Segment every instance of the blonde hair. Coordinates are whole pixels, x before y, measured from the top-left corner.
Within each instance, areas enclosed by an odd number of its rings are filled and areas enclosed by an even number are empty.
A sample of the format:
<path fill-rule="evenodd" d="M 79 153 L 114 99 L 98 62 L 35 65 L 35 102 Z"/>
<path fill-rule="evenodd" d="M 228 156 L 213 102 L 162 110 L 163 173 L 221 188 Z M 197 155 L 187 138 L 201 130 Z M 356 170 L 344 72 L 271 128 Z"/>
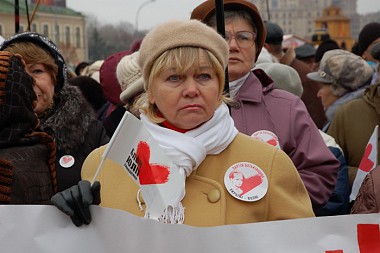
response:
<path fill-rule="evenodd" d="M 34 43 L 26 41 L 22 41 L 24 42 L 19 42 L 11 44 L 2 50 L 10 52 L 14 54 L 20 54 L 26 63 L 27 64 L 43 64 L 46 68 L 51 77 L 54 84 L 57 82 L 58 66 L 55 61 L 53 56 L 46 50 L 42 48 Z"/>
<path fill-rule="evenodd" d="M 154 84 L 154 80 L 161 72 L 174 67 L 179 73 L 184 73 L 190 69 L 194 65 L 199 65 L 200 57 L 204 55 L 213 69 L 214 69 L 219 81 L 219 104 L 223 102 L 229 102 L 230 100 L 223 93 L 225 81 L 225 70 L 216 57 L 209 51 L 205 49 L 196 47 L 179 47 L 166 51 L 156 59 L 149 74 L 147 82 L 147 90 L 135 103 L 133 106 L 143 111 L 149 119 L 156 123 L 160 123 L 166 120 L 160 116 L 158 108 L 155 104 L 150 103 L 149 98 L 152 95 L 151 88 Z"/>

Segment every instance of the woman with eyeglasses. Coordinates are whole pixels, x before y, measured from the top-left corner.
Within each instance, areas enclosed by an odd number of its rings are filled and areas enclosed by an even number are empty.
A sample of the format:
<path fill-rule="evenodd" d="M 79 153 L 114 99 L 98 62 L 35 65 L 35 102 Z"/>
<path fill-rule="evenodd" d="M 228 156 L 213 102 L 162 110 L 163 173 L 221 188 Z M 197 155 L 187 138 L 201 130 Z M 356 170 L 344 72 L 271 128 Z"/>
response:
<path fill-rule="evenodd" d="M 236 127 L 239 131 L 255 138 L 263 140 L 282 149 L 291 159 L 295 165 L 307 189 L 315 211 L 324 206 L 329 199 L 335 186 L 339 164 L 333 154 L 329 151 L 302 101 L 294 95 L 282 90 L 274 89 L 274 82 L 260 69 L 252 70 L 263 46 L 266 36 L 266 30 L 260 15 L 255 5 L 245 0 L 224 0 L 225 38 L 229 45 L 228 77 L 229 81 L 229 95 L 233 100 L 230 111 Z M 215 1 L 205 1 L 194 9 L 191 15 L 191 19 L 197 19 L 216 29 Z"/>

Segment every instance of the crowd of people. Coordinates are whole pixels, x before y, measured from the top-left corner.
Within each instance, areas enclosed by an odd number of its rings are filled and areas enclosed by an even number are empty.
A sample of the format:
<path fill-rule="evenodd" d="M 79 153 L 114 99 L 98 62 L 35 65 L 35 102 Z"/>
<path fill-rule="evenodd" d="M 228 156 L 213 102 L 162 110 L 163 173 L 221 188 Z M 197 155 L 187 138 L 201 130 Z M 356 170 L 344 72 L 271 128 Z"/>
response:
<path fill-rule="evenodd" d="M 141 189 L 121 165 L 106 159 L 100 172 L 98 168 L 119 123 L 126 111 L 136 116 L 158 144 L 180 176 L 169 202 L 156 219 L 160 222 L 203 226 L 211 226 L 359 213 L 380 212 L 379 169 L 375 164 L 364 180 L 356 200 L 350 202 L 351 189 L 368 141 L 380 119 L 379 65 L 380 57 L 380 23 L 370 23 L 362 28 L 357 42 L 351 51 L 341 47 L 330 37 L 316 46 L 307 43 L 296 48 L 283 48 L 283 29 L 277 24 L 263 20 L 256 6 L 247 0 L 224 0 L 224 34 L 219 34 L 215 1 L 205 1 L 194 8 L 188 20 L 173 20 L 156 26 L 128 49 L 92 63 L 82 62 L 73 71 L 69 70 L 58 48 L 50 39 L 35 32 L 23 32 L 7 39 L 0 45 L 0 186 L 0 204 L 52 204 L 71 217 L 74 224 L 80 226 L 91 222 L 90 205 L 96 205 L 124 210 L 135 215 L 149 217 L 152 210 L 139 193 Z M 156 168 L 145 159 L 138 162 L 139 169 L 148 169 L 153 175 Z"/>

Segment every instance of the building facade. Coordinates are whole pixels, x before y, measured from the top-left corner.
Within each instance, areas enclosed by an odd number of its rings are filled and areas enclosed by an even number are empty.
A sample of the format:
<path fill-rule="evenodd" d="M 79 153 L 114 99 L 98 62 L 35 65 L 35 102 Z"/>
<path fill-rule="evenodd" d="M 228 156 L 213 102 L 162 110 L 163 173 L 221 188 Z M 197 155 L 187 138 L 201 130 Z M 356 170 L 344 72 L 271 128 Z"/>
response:
<path fill-rule="evenodd" d="M 356 41 L 352 38 L 351 31 L 351 27 L 350 25 L 351 19 L 341 14 L 341 8 L 334 5 L 331 5 L 323 10 L 323 15 L 315 20 L 315 29 L 326 29 L 331 38 L 336 41 L 341 48 L 350 50 Z"/>
<path fill-rule="evenodd" d="M 256 4 L 264 20 L 269 20 L 280 25 L 283 29 L 285 34 L 294 34 L 306 40 L 310 40 L 315 30 L 319 28 L 316 27 L 315 21 L 323 16 L 323 10 L 332 5 L 341 8 L 341 15 L 342 15 L 350 19 L 350 26 L 351 36 L 356 40 L 360 31 L 364 25 L 370 22 L 380 22 L 380 12 L 370 14 L 362 15 L 357 14 L 357 0 L 249 0 L 253 3 Z"/>
<path fill-rule="evenodd" d="M 38 32 L 48 37 L 57 44 L 69 67 L 74 68 L 79 62 L 87 60 L 87 41 L 85 27 L 85 16 L 78 12 L 66 7 L 66 4 L 64 0 L 46 0 L 41 2 L 34 16 L 33 15 L 36 1 L 28 1 L 29 19 L 33 18 L 33 19 L 29 26 L 27 16 L 26 7 L 25 3 L 20 1 L 19 12 L 19 32 L 27 31 Z M 15 16 L 15 8 L 13 0 L 0 0 L 0 35 L 6 38 L 10 37 L 16 33 Z"/>

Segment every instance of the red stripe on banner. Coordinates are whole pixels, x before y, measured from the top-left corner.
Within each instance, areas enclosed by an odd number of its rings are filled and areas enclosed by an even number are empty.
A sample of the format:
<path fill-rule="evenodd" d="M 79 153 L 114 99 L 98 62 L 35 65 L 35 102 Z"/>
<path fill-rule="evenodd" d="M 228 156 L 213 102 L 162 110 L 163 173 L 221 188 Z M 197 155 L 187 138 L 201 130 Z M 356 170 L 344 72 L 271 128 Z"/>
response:
<path fill-rule="evenodd" d="M 380 237 L 379 224 L 358 224 L 357 227 L 357 233 L 359 248 L 360 253 L 371 253 L 380 252 Z"/>
<path fill-rule="evenodd" d="M 329 251 L 325 251 L 325 253 L 344 253 L 343 250 L 327 250 Z"/>

